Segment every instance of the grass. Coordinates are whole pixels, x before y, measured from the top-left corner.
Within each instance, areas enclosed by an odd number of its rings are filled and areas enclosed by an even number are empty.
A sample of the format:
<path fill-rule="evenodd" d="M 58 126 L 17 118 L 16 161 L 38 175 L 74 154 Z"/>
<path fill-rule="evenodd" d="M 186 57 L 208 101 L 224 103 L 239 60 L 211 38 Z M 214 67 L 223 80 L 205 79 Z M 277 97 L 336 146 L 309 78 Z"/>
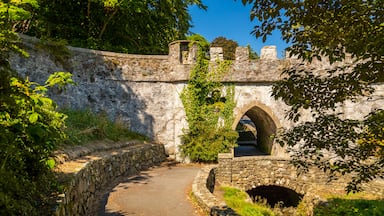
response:
<path fill-rule="evenodd" d="M 322 216 L 337 216 L 341 215 L 352 216 L 384 216 L 384 203 L 383 196 L 372 194 L 373 193 L 362 192 L 346 194 L 345 191 L 333 191 L 332 187 L 320 187 L 313 193 L 322 198 L 316 201 L 308 199 L 303 199 L 297 208 L 296 215 L 301 216 L 307 215 Z"/>
<path fill-rule="evenodd" d="M 237 213 L 242 216 L 273 216 L 275 215 L 273 211 L 267 206 L 263 204 L 256 204 L 249 202 L 246 201 L 248 197 L 248 196 L 245 192 L 235 188 L 227 187 L 222 187 L 224 194 L 223 193 L 224 200 L 229 207 L 233 209 Z"/>
<path fill-rule="evenodd" d="M 65 130 L 68 137 L 63 144 L 66 145 L 80 145 L 88 143 L 94 141 L 100 141 L 107 140 L 116 142 L 119 141 L 137 140 L 142 141 L 148 140 L 148 138 L 140 134 L 130 131 L 122 122 L 116 121 L 115 122 L 111 121 L 105 113 L 95 114 L 88 110 L 71 110 L 67 109 L 60 111 L 67 115 L 66 124 L 67 128 Z"/>
<path fill-rule="evenodd" d="M 376 199 L 364 193 L 358 193 L 356 194 L 351 194 L 340 196 L 342 195 L 328 197 L 326 203 L 314 207 L 314 216 L 336 216 L 340 215 L 347 216 L 384 216 L 384 199 Z"/>

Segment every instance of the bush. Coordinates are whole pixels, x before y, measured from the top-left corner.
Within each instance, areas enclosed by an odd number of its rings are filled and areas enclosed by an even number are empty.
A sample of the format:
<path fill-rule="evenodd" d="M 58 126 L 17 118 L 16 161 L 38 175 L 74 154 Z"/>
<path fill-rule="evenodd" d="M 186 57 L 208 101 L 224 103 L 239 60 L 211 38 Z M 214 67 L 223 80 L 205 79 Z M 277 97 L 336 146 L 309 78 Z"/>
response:
<path fill-rule="evenodd" d="M 1 88 L 0 95 L 0 168 L 0 215 L 42 215 L 42 211 L 48 214 L 43 207 L 48 205 L 49 196 L 55 184 L 55 180 L 50 174 L 49 157 L 51 153 L 56 147 L 57 143 L 65 139 L 64 126 L 65 115 L 56 111 L 56 105 L 50 98 L 46 97 L 46 92 L 48 88 L 57 85 L 62 86 L 68 83 L 72 82 L 70 74 L 61 72 L 51 75 L 44 86 L 26 80 L 22 80 L 14 76 L 8 65 L 2 68 L 0 75 Z"/>

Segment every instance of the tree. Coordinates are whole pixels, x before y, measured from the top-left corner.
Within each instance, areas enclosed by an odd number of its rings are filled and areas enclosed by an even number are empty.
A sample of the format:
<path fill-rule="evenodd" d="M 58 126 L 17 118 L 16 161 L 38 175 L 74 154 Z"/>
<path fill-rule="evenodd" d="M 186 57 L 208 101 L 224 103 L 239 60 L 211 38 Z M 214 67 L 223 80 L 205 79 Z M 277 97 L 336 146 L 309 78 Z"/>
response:
<path fill-rule="evenodd" d="M 19 46 L 18 35 L 13 31 L 29 18 L 31 9 L 38 6 L 35 0 L 13 1 L 0 2 L 0 128 L 0 215 L 35 215 L 50 214 L 47 200 L 55 180 L 49 175 L 53 162 L 49 157 L 56 144 L 66 136 L 63 131 L 65 115 L 56 111 L 56 105 L 46 94 L 48 88 L 58 84 L 61 88 L 67 83 L 72 82 L 70 73 L 61 72 L 53 74 L 44 85 L 21 79 L 11 68 L 9 62 L 9 56 L 11 52 L 28 56 Z"/>
<path fill-rule="evenodd" d="M 187 40 L 194 41 L 192 42 L 197 42 L 198 46 L 201 48 L 202 52 L 207 53 L 208 55 L 209 51 L 209 48 L 210 44 L 202 35 L 198 34 L 192 34 L 194 35 L 187 36 Z"/>
<path fill-rule="evenodd" d="M 184 39 L 186 34 L 191 26 L 190 22 L 191 18 L 188 12 L 188 6 L 193 5 L 197 5 L 203 9 L 207 8 L 201 3 L 201 0 L 175 0 L 171 1 L 167 0 L 162 1 L 154 0 L 89 0 L 85 1 L 65 0 L 38 0 L 40 5 L 39 10 L 36 10 L 35 18 L 32 23 L 31 28 L 27 33 L 42 38 L 65 39 L 72 45 L 90 48 L 132 53 L 151 54 L 160 54 L 167 53 L 169 43 L 175 40 Z"/>
<path fill-rule="evenodd" d="M 248 43 L 247 47 L 249 51 L 249 59 L 255 60 L 253 59 L 259 59 L 259 57 L 256 51 L 255 52 L 252 48 Z"/>
<path fill-rule="evenodd" d="M 311 62 L 314 58 L 328 62 L 332 65 L 324 72 L 320 73 L 305 67 L 301 63 L 292 65 L 284 70 L 285 78 L 274 85 L 272 95 L 277 99 L 281 99 L 292 108 L 288 112 L 289 119 L 299 122 L 297 126 L 284 131 L 278 140 L 282 145 L 286 145 L 296 166 L 305 170 L 310 166 L 316 166 L 329 173 L 332 179 L 338 174 L 350 174 L 352 178 L 346 189 L 350 191 L 356 191 L 361 189 L 361 183 L 368 182 L 377 177 L 384 177 L 384 110 L 374 110 L 362 120 L 350 119 L 343 118 L 338 108 L 346 101 L 364 97 L 368 99 L 375 89 L 374 84 L 384 81 L 384 5 L 382 0 L 360 1 L 356 0 L 344 1 L 339 0 L 321 1 L 310 0 L 300 1 L 243 0 L 243 4 L 253 4 L 251 11 L 251 20 L 257 19 L 261 23 L 255 26 L 253 33 L 256 37 L 261 37 L 264 41 L 275 29 L 281 32 L 283 40 L 293 45 L 288 49 L 290 56 L 295 55 L 303 61 Z M 314 121 L 300 122 L 300 110 L 310 109 Z"/>
<path fill-rule="evenodd" d="M 236 41 L 228 39 L 224 37 L 216 37 L 211 43 L 211 47 L 221 47 L 223 48 L 223 52 L 224 60 L 235 60 L 235 56 L 236 48 L 238 47 L 238 43 Z"/>

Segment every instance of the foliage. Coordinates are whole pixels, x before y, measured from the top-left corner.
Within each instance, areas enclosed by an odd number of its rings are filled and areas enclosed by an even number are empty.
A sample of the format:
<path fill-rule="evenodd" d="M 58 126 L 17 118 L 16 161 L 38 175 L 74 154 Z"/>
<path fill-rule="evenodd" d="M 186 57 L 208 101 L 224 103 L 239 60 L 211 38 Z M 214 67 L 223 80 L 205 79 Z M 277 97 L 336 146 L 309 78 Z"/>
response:
<path fill-rule="evenodd" d="M 209 50 L 210 44 L 202 35 L 198 34 L 192 34 L 194 35 L 187 36 L 187 40 L 194 41 L 192 42 L 197 42 L 197 43 L 200 47 L 202 51 L 203 52 L 207 54 L 209 54 Z"/>
<path fill-rule="evenodd" d="M 247 47 L 249 51 L 249 59 L 253 60 L 255 59 L 259 59 L 259 56 L 256 51 L 255 52 L 249 44 L 248 43 Z"/>
<path fill-rule="evenodd" d="M 68 41 L 71 45 L 94 49 L 98 49 L 122 52 L 148 54 L 162 54 L 168 52 L 168 44 L 172 41 L 185 38 L 185 34 L 188 33 L 191 18 L 188 12 L 188 6 L 192 5 L 196 5 L 203 9 L 207 8 L 198 0 L 166 0 L 162 1 L 154 0 L 90 0 L 78 1 L 58 0 L 54 1 L 48 0 L 38 0 L 40 6 L 31 22 L 27 33 L 41 38 L 64 39 Z"/>
<path fill-rule="evenodd" d="M 384 209 L 384 200 L 371 200 L 349 199 L 345 199 L 336 198 L 328 200 L 326 204 L 317 206 L 314 210 L 314 216 L 334 216 L 339 215 L 352 216 L 379 216 L 383 215 Z"/>
<path fill-rule="evenodd" d="M 248 197 L 248 195 L 244 192 L 238 189 L 234 188 L 226 187 L 221 187 L 224 191 L 224 200 L 228 206 L 236 211 L 239 215 L 244 216 L 273 216 L 275 215 L 273 211 L 267 206 L 263 204 L 256 204 L 249 202 L 246 201 Z"/>
<path fill-rule="evenodd" d="M 183 144 L 181 148 L 182 153 L 193 161 L 201 162 L 204 161 L 211 162 L 217 160 L 217 154 L 227 152 L 234 146 L 238 135 L 231 127 L 233 122 L 233 110 L 235 106 L 234 97 L 234 86 L 225 86 L 220 81 L 227 70 L 228 72 L 229 62 L 217 62 L 216 65 L 209 65 L 209 61 L 205 59 L 203 52 L 199 51 L 198 58 L 196 64 L 191 72 L 188 84 L 183 90 L 180 96 L 184 106 L 189 127 L 184 133 L 183 138 Z M 225 96 L 221 96 L 225 89 Z"/>
<path fill-rule="evenodd" d="M 251 19 L 261 20 L 260 25 L 255 26 L 253 33 L 256 37 L 262 37 L 263 41 L 276 29 L 280 31 L 284 40 L 293 45 L 288 49 L 290 56 L 295 55 L 304 63 L 293 64 L 286 68 L 284 72 L 285 78 L 274 85 L 272 95 L 277 99 L 281 99 L 292 108 L 288 113 L 288 118 L 297 122 L 297 126 L 282 133 L 280 137 L 280 144 L 288 146 L 295 165 L 305 171 L 310 166 L 317 166 L 330 173 L 331 178 L 339 174 L 351 173 L 352 179 L 347 187 L 347 191 L 356 191 L 360 189 L 361 183 L 369 181 L 377 177 L 384 177 L 383 131 L 384 119 L 384 110 L 374 110 L 362 120 L 347 119 L 343 115 L 340 108 L 345 101 L 353 101 L 365 98 L 375 91 L 374 84 L 384 81 L 384 15 L 383 1 L 379 0 L 369 1 L 344 1 L 336 0 L 319 2 L 314 0 L 296 1 L 242 0 L 243 4 L 254 4 L 251 13 Z M 332 65 L 328 68 L 324 68 L 322 72 L 317 72 L 311 68 L 305 67 L 306 61 L 310 62 L 314 59 L 326 61 Z M 300 111 L 306 109 L 310 111 L 314 120 L 309 122 L 300 121 Z"/>
<path fill-rule="evenodd" d="M 31 15 L 30 11 L 38 6 L 36 1 L 30 0 L 20 1 L 13 0 L 0 2 L 0 129 L 0 215 L 43 215 L 50 214 L 49 199 L 51 192 L 56 186 L 55 182 L 49 172 L 52 162 L 49 158 L 51 152 L 59 141 L 65 138 L 64 127 L 65 115 L 56 111 L 56 104 L 46 96 L 48 89 L 54 86 L 64 87 L 67 83 L 73 83 L 70 74 L 61 72 L 51 75 L 43 86 L 39 84 L 17 77 L 15 72 L 10 67 L 8 59 L 11 52 L 27 56 L 26 52 L 19 47 L 19 41 L 14 29 L 19 27 Z"/>
<path fill-rule="evenodd" d="M 69 50 L 67 46 L 68 45 L 66 40 L 58 39 L 60 40 L 53 40 L 49 39 L 47 40 L 39 40 L 39 43 L 37 44 L 36 45 L 37 48 L 43 49 L 48 52 L 54 57 L 56 61 L 60 63 L 64 66 L 66 66 L 66 60 L 71 56 L 71 52 Z"/>
<path fill-rule="evenodd" d="M 42 193 L 46 193 L 48 185 L 44 184 L 45 187 L 39 186 L 40 182 L 48 180 L 44 177 L 49 174 L 49 158 L 50 154 L 55 148 L 56 144 L 65 138 L 64 125 L 65 115 L 56 111 L 56 105 L 50 98 L 46 97 L 47 89 L 58 84 L 70 83 L 71 79 L 64 73 L 52 74 L 44 86 L 25 80 L 21 80 L 15 77 L 8 78 L 2 83 L 0 95 L 1 104 L 0 109 L 0 160 L 1 184 L 0 203 L 2 215 L 12 215 L 16 214 L 25 215 L 31 215 L 38 214 L 39 209 L 43 203 L 39 203 L 44 197 Z M 1 70 L 0 77 L 4 78 L 5 72 Z M 14 186 L 14 188 L 6 186 L 11 182 Z"/>
<path fill-rule="evenodd" d="M 235 56 L 236 48 L 238 47 L 238 43 L 236 41 L 222 37 L 217 37 L 212 41 L 210 46 L 213 47 L 221 47 L 223 48 L 223 52 L 224 60 L 235 60 Z"/>
<path fill-rule="evenodd" d="M 64 142 L 64 144 L 71 145 L 80 145 L 88 143 L 92 141 L 110 140 L 114 141 L 133 140 L 147 140 L 147 138 L 139 134 L 129 131 L 126 126 L 122 123 L 118 121 L 112 122 L 105 113 L 95 114 L 88 110 L 71 110 L 67 109 L 61 111 L 69 117 L 66 120 L 66 127 L 65 131 L 68 137 Z"/>

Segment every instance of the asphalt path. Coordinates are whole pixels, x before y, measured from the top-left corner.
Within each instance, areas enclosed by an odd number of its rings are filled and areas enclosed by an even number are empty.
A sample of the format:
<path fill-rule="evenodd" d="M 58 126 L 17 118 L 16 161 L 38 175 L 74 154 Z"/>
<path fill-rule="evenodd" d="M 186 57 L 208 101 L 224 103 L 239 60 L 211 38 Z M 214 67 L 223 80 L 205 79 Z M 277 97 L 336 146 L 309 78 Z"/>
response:
<path fill-rule="evenodd" d="M 200 216 L 201 214 L 198 208 L 195 208 L 189 197 L 193 180 L 201 167 L 195 165 L 167 164 L 150 169 L 146 171 L 142 171 L 139 175 L 128 177 L 124 179 L 112 189 L 109 193 L 105 194 L 101 205 L 103 205 L 98 215 L 105 216 L 132 216 L 130 215 L 139 216 Z"/>

